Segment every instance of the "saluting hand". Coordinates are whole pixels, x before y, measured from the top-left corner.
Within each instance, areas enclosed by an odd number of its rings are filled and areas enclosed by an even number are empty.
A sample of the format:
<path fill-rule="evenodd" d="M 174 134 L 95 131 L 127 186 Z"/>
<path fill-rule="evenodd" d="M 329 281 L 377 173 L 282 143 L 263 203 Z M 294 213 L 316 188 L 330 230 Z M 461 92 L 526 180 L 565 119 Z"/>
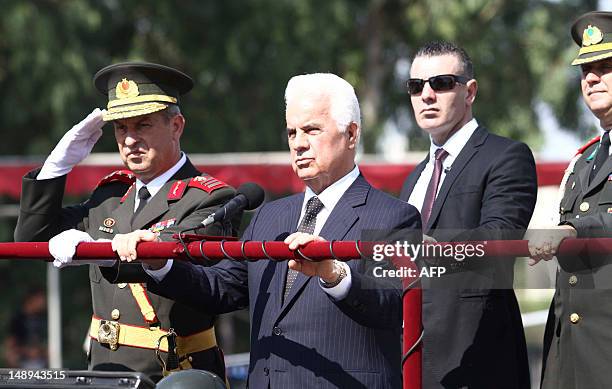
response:
<path fill-rule="evenodd" d="M 88 156 L 96 143 L 103 133 L 102 128 L 104 124 L 102 117 L 105 111 L 95 108 L 89 115 L 80 122 L 71 128 L 62 138 L 48 157 L 36 179 L 49 179 L 58 177 L 69 173 L 73 167 Z"/>

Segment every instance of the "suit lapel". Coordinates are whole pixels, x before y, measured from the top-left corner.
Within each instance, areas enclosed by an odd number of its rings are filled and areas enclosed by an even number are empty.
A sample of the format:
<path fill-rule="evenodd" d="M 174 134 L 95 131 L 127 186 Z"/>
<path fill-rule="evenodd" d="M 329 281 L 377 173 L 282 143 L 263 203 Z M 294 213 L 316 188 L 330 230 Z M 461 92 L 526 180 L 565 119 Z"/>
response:
<path fill-rule="evenodd" d="M 602 181 L 607 180 L 609 175 L 612 170 L 612 157 L 609 156 L 603 166 L 599 170 L 593 180 L 588 186 L 587 191 L 586 189 L 585 194 L 587 194 L 596 188 Z M 586 173 L 587 181 L 588 179 L 588 174 L 590 171 L 590 169 L 584 169 Z"/>
<path fill-rule="evenodd" d="M 592 168 L 592 161 L 586 159 L 585 163 L 585 167 L 577 172 L 577 175 L 579 179 L 582 192 L 582 193 L 586 194 L 588 192 L 589 186 L 589 175 Z"/>
<path fill-rule="evenodd" d="M 347 234 L 359 218 L 354 208 L 361 205 L 365 204 L 370 187 L 361 174 L 347 190 L 340 199 L 329 216 L 319 235 L 327 240 L 343 240 Z M 295 281 L 282 307 L 281 315 L 287 310 L 287 306 L 299 295 L 307 283 L 312 277 L 305 276 L 303 273 L 298 273 Z M 284 273 L 286 279 L 286 270 Z M 282 285 L 284 287 L 284 279 Z"/>
<path fill-rule="evenodd" d="M 290 234 L 296 231 L 302 206 L 304 199 L 304 192 L 300 196 L 295 196 L 289 205 L 288 212 L 280 212 L 277 220 L 277 224 L 280 228 L 281 234 L 286 232 Z M 287 276 L 288 262 L 286 261 L 279 261 L 276 265 L 278 271 L 275 272 L 274 277 L 275 286 L 278 292 L 276 300 L 277 312 L 280 312 L 280 309 L 283 304 L 283 298 L 285 285 Z M 296 284 L 291 288 L 294 289 Z"/>
<path fill-rule="evenodd" d="M 479 147 L 483 144 L 489 134 L 484 128 L 479 126 L 472 135 L 459 154 L 453 163 L 451 169 L 447 174 L 441 186 L 434 202 L 432 212 L 427 224 L 424 229 L 424 232 L 429 231 L 432 227 L 440 213 L 443 205 L 455 180 L 466 166 L 467 164 L 477 152 Z"/>
<path fill-rule="evenodd" d="M 408 202 L 416 184 L 427 163 L 429 159 L 429 153 L 426 158 L 417 165 L 414 170 L 409 176 L 403 188 L 408 188 L 401 194 L 400 198 L 405 201 Z"/>
<path fill-rule="evenodd" d="M 116 222 L 116 233 L 124 234 L 132 231 L 131 223 L 130 219 L 134 211 L 135 195 L 135 183 L 133 188 L 130 189 L 130 192 L 124 201 L 116 208 L 111 212 L 111 216 Z"/>

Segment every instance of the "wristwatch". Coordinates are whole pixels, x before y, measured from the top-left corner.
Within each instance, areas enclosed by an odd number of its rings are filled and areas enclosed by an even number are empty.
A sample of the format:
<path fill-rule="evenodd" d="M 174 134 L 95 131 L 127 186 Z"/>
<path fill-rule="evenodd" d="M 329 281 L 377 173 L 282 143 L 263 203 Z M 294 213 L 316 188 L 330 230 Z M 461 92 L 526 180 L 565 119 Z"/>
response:
<path fill-rule="evenodd" d="M 348 266 L 347 265 L 338 261 L 334 261 L 334 265 L 339 269 L 339 275 L 336 280 L 335 280 L 331 282 L 325 282 L 321 277 L 320 279 L 321 285 L 325 288 L 331 288 L 336 286 L 347 276 L 347 272 L 345 266 Z"/>

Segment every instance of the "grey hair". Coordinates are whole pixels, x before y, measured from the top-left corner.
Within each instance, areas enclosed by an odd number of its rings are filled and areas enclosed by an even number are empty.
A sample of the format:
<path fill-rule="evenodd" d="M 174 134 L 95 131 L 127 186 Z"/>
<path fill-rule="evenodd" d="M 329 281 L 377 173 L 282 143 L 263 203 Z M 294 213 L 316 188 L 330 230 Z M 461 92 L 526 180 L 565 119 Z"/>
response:
<path fill-rule="evenodd" d="M 166 120 L 170 120 L 171 119 L 175 116 L 181 114 L 181 111 L 179 106 L 175 104 L 169 104 L 166 109 L 165 108 L 162 112 L 164 113 Z"/>
<path fill-rule="evenodd" d="M 298 92 L 304 92 L 313 97 L 317 97 L 322 94 L 330 97 L 330 109 L 331 117 L 335 120 L 340 132 L 345 132 L 350 123 L 354 122 L 361 129 L 361 114 L 358 100 L 353 87 L 345 80 L 335 74 L 327 73 L 314 73 L 295 76 L 290 79 L 285 90 L 285 99 L 286 107 Z"/>

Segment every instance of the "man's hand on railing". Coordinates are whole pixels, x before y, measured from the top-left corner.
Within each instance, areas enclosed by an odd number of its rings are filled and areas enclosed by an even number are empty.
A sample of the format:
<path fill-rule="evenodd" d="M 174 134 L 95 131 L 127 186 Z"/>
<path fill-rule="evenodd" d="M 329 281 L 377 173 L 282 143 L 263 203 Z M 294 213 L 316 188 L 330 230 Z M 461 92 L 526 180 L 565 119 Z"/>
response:
<path fill-rule="evenodd" d="M 545 260 L 547 261 L 553 258 L 556 254 L 560 244 L 566 238 L 576 238 L 578 232 L 570 225 L 562 225 L 558 226 L 550 227 L 544 230 L 528 230 L 524 238 L 529 241 L 528 244 L 530 255 L 529 265 L 533 266 L 541 260 Z"/>

